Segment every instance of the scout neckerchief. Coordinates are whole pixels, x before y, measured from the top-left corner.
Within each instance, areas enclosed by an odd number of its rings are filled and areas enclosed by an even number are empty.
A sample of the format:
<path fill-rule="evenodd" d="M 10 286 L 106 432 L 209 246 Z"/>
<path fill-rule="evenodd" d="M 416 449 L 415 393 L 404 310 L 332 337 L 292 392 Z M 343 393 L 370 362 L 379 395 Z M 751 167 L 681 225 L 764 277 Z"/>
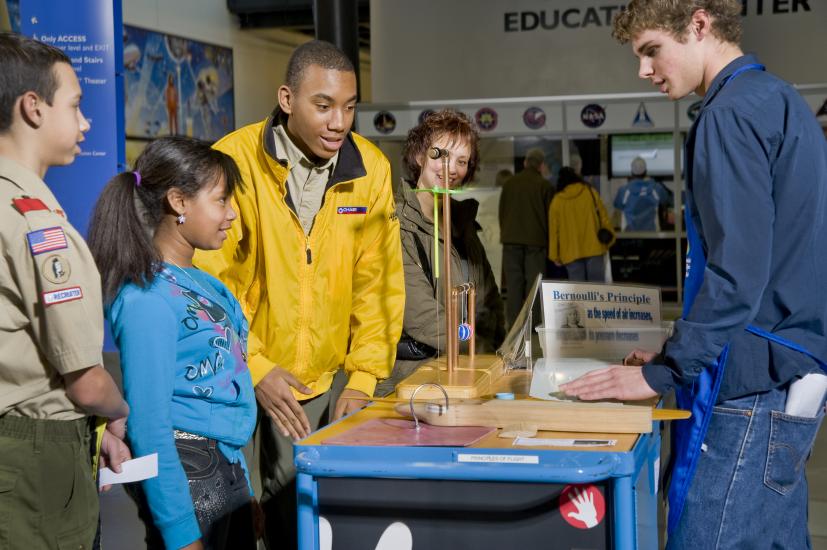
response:
<path fill-rule="evenodd" d="M 677 387 L 676 394 L 678 408 L 692 410 L 692 419 L 674 423 L 672 427 L 672 463 L 671 480 L 668 492 L 669 508 L 667 531 L 671 534 L 678 525 L 693 476 L 696 469 L 702 445 L 707 432 L 713 408 L 717 400 L 728 354 L 727 344 L 717 359 L 702 371 L 691 387 Z M 703 282 L 706 260 L 701 240 L 693 221 L 691 212 L 694 208 L 691 192 L 687 196 L 687 205 L 685 216 L 688 246 L 687 253 L 683 318 L 687 317 Z M 827 364 L 802 347 L 794 343 L 749 324 L 745 329 L 756 335 L 805 354 L 814 359 L 827 373 Z M 740 67 L 724 80 L 715 94 L 735 77 L 748 70 L 766 70 L 763 65 L 754 63 Z M 693 137 L 701 116 L 699 116 L 689 134 Z"/>

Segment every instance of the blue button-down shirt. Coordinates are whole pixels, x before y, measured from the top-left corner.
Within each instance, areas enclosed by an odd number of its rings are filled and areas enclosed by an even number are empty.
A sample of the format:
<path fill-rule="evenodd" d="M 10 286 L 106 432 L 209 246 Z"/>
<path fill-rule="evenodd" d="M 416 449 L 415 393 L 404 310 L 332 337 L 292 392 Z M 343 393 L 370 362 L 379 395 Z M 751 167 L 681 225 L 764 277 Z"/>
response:
<path fill-rule="evenodd" d="M 798 92 L 787 83 L 765 71 L 749 70 L 726 82 L 738 68 L 758 61 L 748 54 L 733 61 L 717 75 L 704 98 L 700 114 L 687 140 L 687 206 L 702 239 L 707 260 L 703 284 L 688 315 L 675 323 L 675 332 L 665 345 L 661 355 L 642 369 L 649 386 L 662 393 L 677 385 L 688 385 L 720 354 L 727 343 L 731 346 L 718 402 L 779 387 L 795 377 L 820 368 L 811 358 L 743 330 L 750 323 L 798 344 L 827 360 L 827 164 L 827 142 L 812 112 Z"/>

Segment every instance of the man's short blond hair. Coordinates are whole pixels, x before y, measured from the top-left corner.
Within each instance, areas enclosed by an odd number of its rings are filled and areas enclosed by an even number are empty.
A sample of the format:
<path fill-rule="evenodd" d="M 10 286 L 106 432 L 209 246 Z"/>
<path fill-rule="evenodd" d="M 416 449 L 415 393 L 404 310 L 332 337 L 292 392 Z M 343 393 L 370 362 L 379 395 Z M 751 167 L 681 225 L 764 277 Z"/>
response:
<path fill-rule="evenodd" d="M 685 42 L 692 15 L 699 10 L 705 10 L 712 19 L 712 34 L 720 40 L 739 45 L 742 33 L 741 20 L 743 7 L 740 0 L 631 0 L 624 10 L 614 17 L 612 36 L 623 45 L 647 30 L 659 30 L 667 32 L 680 42 Z"/>

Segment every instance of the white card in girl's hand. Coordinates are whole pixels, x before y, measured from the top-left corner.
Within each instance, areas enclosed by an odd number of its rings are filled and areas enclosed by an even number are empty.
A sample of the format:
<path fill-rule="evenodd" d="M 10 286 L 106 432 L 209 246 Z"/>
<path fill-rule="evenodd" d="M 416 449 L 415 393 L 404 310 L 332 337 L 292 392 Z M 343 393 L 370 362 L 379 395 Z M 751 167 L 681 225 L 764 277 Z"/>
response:
<path fill-rule="evenodd" d="M 106 467 L 99 469 L 99 483 L 101 486 L 124 483 L 134 482 L 155 477 L 158 475 L 158 457 L 157 452 L 147 455 L 123 462 L 121 465 L 122 470 L 121 473 L 116 473 Z"/>

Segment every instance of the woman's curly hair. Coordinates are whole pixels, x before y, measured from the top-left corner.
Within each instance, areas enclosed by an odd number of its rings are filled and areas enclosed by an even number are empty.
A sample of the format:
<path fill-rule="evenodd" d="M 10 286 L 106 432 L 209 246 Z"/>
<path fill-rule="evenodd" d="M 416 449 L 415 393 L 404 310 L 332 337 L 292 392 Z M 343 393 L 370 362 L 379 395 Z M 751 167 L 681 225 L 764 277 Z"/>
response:
<path fill-rule="evenodd" d="M 403 163 L 407 173 L 409 185 L 415 186 L 421 174 L 421 168 L 420 164 L 426 157 L 427 149 L 432 146 L 434 142 L 444 136 L 450 136 L 453 142 L 468 142 L 470 150 L 470 156 L 468 164 L 468 171 L 460 184 L 464 184 L 472 180 L 477 169 L 479 157 L 479 134 L 468 116 L 463 113 L 448 109 L 429 114 L 422 122 L 409 131 L 403 150 Z"/>

